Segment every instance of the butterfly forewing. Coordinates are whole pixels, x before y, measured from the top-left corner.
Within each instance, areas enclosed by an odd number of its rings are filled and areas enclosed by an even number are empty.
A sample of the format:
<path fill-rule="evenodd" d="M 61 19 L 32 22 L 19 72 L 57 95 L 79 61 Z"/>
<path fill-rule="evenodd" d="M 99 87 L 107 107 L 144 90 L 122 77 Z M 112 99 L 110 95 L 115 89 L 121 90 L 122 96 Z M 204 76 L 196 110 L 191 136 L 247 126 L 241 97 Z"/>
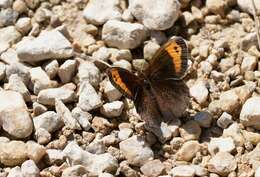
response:
<path fill-rule="evenodd" d="M 187 64 L 189 56 L 188 48 L 183 38 L 179 37 L 174 37 L 167 42 L 159 49 L 151 60 L 150 66 L 147 70 L 146 73 L 147 77 L 151 80 L 161 80 L 174 78 L 177 79 L 181 78 L 184 75 L 187 68 Z"/>
<path fill-rule="evenodd" d="M 142 86 L 142 84 L 143 80 L 139 77 L 138 77 L 129 71 L 125 69 L 118 67 L 112 67 L 107 70 L 107 73 L 109 77 L 109 78 L 114 87 L 116 87 L 122 94 L 128 98 L 133 99 L 135 99 L 136 96 L 138 91 Z"/>

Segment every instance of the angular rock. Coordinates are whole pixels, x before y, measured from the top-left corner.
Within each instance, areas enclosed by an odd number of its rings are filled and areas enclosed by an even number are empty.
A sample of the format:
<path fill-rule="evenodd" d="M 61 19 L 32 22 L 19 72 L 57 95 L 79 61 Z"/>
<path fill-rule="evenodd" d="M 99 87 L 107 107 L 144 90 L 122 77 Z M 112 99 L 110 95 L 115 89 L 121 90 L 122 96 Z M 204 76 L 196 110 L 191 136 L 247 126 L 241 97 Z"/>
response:
<path fill-rule="evenodd" d="M 58 71 L 58 74 L 62 82 L 63 83 L 67 83 L 71 81 L 75 74 L 76 70 L 76 66 L 77 62 L 74 60 L 66 60 L 60 67 Z"/>
<path fill-rule="evenodd" d="M 73 56 L 73 51 L 71 43 L 63 36 L 63 34 L 56 30 L 51 30 L 53 31 L 46 31 L 40 34 L 40 36 L 36 38 L 32 39 L 25 39 L 18 43 L 17 46 L 16 50 L 20 61 L 30 62 L 34 62 L 39 61 L 50 59 L 59 59 L 68 58 Z"/>
<path fill-rule="evenodd" d="M 232 119 L 232 115 L 229 114 L 225 112 L 224 111 L 217 121 L 217 125 L 222 128 L 224 129 L 228 127 L 228 126 L 234 122 Z"/>
<path fill-rule="evenodd" d="M 27 107 L 21 94 L 17 92 L 11 91 L 0 91 L 0 101 L 1 99 L 0 106 L 0 116 L 1 122 L 3 129 L 11 135 L 17 138 L 25 138 L 32 134 L 33 126 L 32 121 L 28 111 Z"/>
<path fill-rule="evenodd" d="M 14 26 L 7 26 L 9 27 L 1 28 L 0 31 L 0 38 L 1 44 L 5 44 L 9 46 L 14 44 L 20 40 L 21 36 L 21 34 L 16 30 Z"/>
<path fill-rule="evenodd" d="M 134 17 L 148 28 L 148 29 L 153 30 L 164 30 L 170 28 L 178 18 L 180 13 L 180 8 L 181 6 L 178 0 L 147 0 L 142 1 L 135 0 L 131 1 L 130 0 L 129 8 Z"/>
<path fill-rule="evenodd" d="M 97 87 L 99 84 L 101 80 L 101 75 L 100 71 L 93 63 L 88 61 L 83 61 L 85 62 L 80 62 L 78 69 L 77 77 L 79 81 L 79 82 L 88 81 L 93 87 Z"/>
<path fill-rule="evenodd" d="M 40 172 L 39 168 L 38 168 L 33 160 L 28 160 L 24 162 L 21 166 L 21 171 L 23 176 L 30 177 L 38 177 L 40 173 Z"/>
<path fill-rule="evenodd" d="M 207 88 L 206 87 L 206 83 L 203 81 L 199 81 L 195 83 L 190 89 L 190 94 L 198 103 L 202 104 L 206 102 L 208 97 L 209 92 Z"/>
<path fill-rule="evenodd" d="M 145 164 L 148 160 L 152 160 L 154 155 L 153 152 L 146 142 L 140 137 L 134 135 L 134 136 L 131 137 L 121 142 L 120 143 L 119 145 L 120 149 L 126 158 L 129 164 L 136 166 L 141 166 Z"/>
<path fill-rule="evenodd" d="M 188 165 L 181 165 L 176 167 L 175 167 L 171 170 L 170 174 L 171 172 L 172 177 L 194 177 L 195 175 L 195 170 L 191 167 Z"/>
<path fill-rule="evenodd" d="M 58 115 L 61 120 L 62 120 L 66 127 L 67 127 L 73 130 L 81 130 L 81 128 L 78 122 L 72 115 L 69 109 L 65 106 L 63 102 L 57 99 L 55 101 L 55 108 Z"/>
<path fill-rule="evenodd" d="M 102 106 L 100 110 L 101 114 L 102 114 L 107 117 L 109 118 L 116 117 L 120 116 L 122 112 L 124 107 L 124 103 L 121 101 L 112 101 L 114 102 L 107 103 L 103 105 Z"/>
<path fill-rule="evenodd" d="M 209 11 L 214 13 L 217 14 L 221 15 L 221 16 L 225 15 L 223 11 L 223 9 L 224 9 L 226 5 L 225 0 L 213 1 L 215 0 L 207 0 L 206 2 L 206 6 L 209 10 Z"/>
<path fill-rule="evenodd" d="M 89 111 L 97 108 L 101 106 L 102 106 L 102 102 L 100 97 L 97 93 L 96 91 L 90 83 L 86 81 L 82 82 L 81 82 L 79 90 L 79 101 L 77 106 L 83 110 L 84 111 Z"/>
<path fill-rule="evenodd" d="M 23 81 L 21 77 L 20 78 L 17 74 L 13 74 L 9 77 L 9 81 L 8 84 L 5 85 L 5 90 L 10 90 L 18 92 L 22 95 L 25 101 L 27 102 L 31 101 L 31 98 L 30 93 Z"/>
<path fill-rule="evenodd" d="M 251 132 L 244 130 L 242 131 L 243 137 L 244 137 L 246 142 L 249 142 L 253 145 L 257 145 L 260 141 L 260 134 L 256 132 Z"/>
<path fill-rule="evenodd" d="M 45 72 L 41 67 L 35 67 L 37 68 L 32 68 L 30 71 L 31 81 L 33 85 L 33 91 L 37 96 L 38 94 L 41 90 L 46 89 L 52 86 L 52 83 L 48 76 Z"/>
<path fill-rule="evenodd" d="M 104 172 L 109 172 L 113 173 L 117 170 L 118 166 L 118 162 L 117 161 L 113 156 L 108 153 L 101 154 L 99 155 L 93 154 L 83 150 L 74 142 L 70 142 L 65 148 L 63 151 L 64 156 L 68 158 L 71 161 L 72 165 L 82 165 L 86 167 L 87 171 L 96 176 L 101 173 Z"/>
<path fill-rule="evenodd" d="M 48 164 L 61 164 L 63 161 L 64 155 L 62 151 L 63 150 L 53 149 L 47 149 L 46 152 L 46 160 Z"/>
<path fill-rule="evenodd" d="M 44 105 L 37 103 L 39 102 L 34 102 L 33 105 L 33 115 L 36 116 L 37 116 L 44 113 L 48 111 L 47 107 L 44 106 Z"/>
<path fill-rule="evenodd" d="M 235 148 L 235 144 L 232 138 L 231 137 L 223 138 L 219 137 L 221 138 L 211 138 L 210 142 L 208 146 L 208 151 L 213 155 L 217 153 L 218 152 L 226 152 L 231 153 Z"/>
<path fill-rule="evenodd" d="M 16 23 L 15 26 L 17 30 L 23 34 L 27 34 L 31 29 L 32 28 L 31 19 L 28 17 L 21 17 L 23 18 L 19 18 Z"/>
<path fill-rule="evenodd" d="M 121 20 L 122 10 L 120 7 L 120 1 L 116 0 L 107 1 L 105 0 L 93 0 L 88 3 L 83 12 L 83 16 L 84 16 L 86 20 L 92 24 L 97 25 L 101 25 L 105 23 L 106 21 L 114 19 Z M 100 13 L 95 13 L 98 12 Z"/>
<path fill-rule="evenodd" d="M 46 153 L 46 148 L 43 146 L 33 141 L 27 141 L 26 145 L 27 147 L 27 156 L 36 163 L 37 163 L 43 158 Z"/>
<path fill-rule="evenodd" d="M 57 75 L 59 68 L 59 64 L 57 60 L 52 60 L 48 62 L 43 65 L 43 67 L 45 71 L 49 77 L 51 79 L 55 78 L 56 74 Z"/>
<path fill-rule="evenodd" d="M 240 129 L 239 125 L 235 122 L 226 129 L 224 129 L 223 133 L 223 137 L 231 137 L 234 141 L 237 147 L 238 146 L 243 146 L 245 142 L 245 140 L 242 134 L 241 127 Z"/>
<path fill-rule="evenodd" d="M 35 129 L 37 130 L 41 128 L 45 129 L 46 130 L 50 133 L 54 132 L 62 127 L 63 123 L 61 119 L 62 118 L 58 116 L 58 114 L 53 111 L 48 111 L 40 115 L 33 118 L 33 121 Z"/>
<path fill-rule="evenodd" d="M 258 60 L 256 56 L 246 55 L 243 59 L 241 66 L 241 70 L 243 73 L 247 71 L 254 71 L 254 70 L 257 65 Z"/>
<path fill-rule="evenodd" d="M 143 165 L 140 169 L 142 173 L 146 176 L 155 177 L 159 176 L 163 171 L 165 167 L 164 168 L 164 164 L 159 160 L 157 159 L 155 160 L 149 161 Z"/>
<path fill-rule="evenodd" d="M 6 76 L 9 80 L 9 78 L 12 74 L 16 74 L 20 77 L 21 77 L 25 85 L 28 85 L 30 80 L 30 69 L 24 65 L 20 63 L 15 62 L 11 62 L 11 64 L 7 66 L 6 71 Z M 11 59 L 14 56 L 10 56 Z"/>
<path fill-rule="evenodd" d="M 224 152 L 220 152 L 211 158 L 207 165 L 210 172 L 216 173 L 222 176 L 225 176 L 229 174 L 237 168 L 237 163 L 234 157 L 230 153 Z"/>
<path fill-rule="evenodd" d="M 110 102 L 111 101 L 115 101 L 120 99 L 122 95 L 120 91 L 113 86 L 110 81 L 106 81 L 104 87 L 104 93 Z"/>
<path fill-rule="evenodd" d="M 39 92 L 37 99 L 37 101 L 41 104 L 45 105 L 49 105 L 54 106 L 55 104 L 55 99 L 59 99 L 60 100 L 64 103 L 69 103 L 75 101 L 75 99 L 76 95 L 75 95 L 74 91 L 68 89 L 62 88 L 48 88 L 50 89 L 45 89 Z"/>
<path fill-rule="evenodd" d="M 240 121 L 241 121 L 243 125 L 247 126 L 251 126 L 259 130 L 260 130 L 260 110 L 258 106 L 260 103 L 260 97 L 253 97 L 249 99 L 248 99 L 243 106 L 241 111 L 240 114 Z"/>
<path fill-rule="evenodd" d="M 72 115 L 78 122 L 82 128 L 86 131 L 88 131 L 91 127 L 91 125 L 89 121 L 92 120 L 92 115 L 89 113 L 81 110 L 81 109 L 77 107 L 72 110 Z"/>
<path fill-rule="evenodd" d="M 49 143 L 51 139 L 51 135 L 47 130 L 43 128 L 40 128 L 36 130 L 35 133 L 35 138 L 39 144 L 45 144 Z"/>
<path fill-rule="evenodd" d="M 146 31 L 143 25 L 142 25 L 138 23 L 133 23 L 123 22 L 114 20 L 110 20 L 104 24 L 102 31 L 102 38 L 108 46 L 113 47 L 115 47 L 121 49 L 132 49 L 137 47 L 145 40 L 146 36 Z"/>

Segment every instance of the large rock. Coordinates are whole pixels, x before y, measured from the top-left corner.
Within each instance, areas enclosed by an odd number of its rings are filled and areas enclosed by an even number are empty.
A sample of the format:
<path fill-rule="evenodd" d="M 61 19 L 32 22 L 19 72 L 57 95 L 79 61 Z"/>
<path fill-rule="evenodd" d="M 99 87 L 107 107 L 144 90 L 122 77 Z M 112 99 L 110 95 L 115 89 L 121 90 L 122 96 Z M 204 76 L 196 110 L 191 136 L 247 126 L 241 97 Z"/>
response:
<path fill-rule="evenodd" d="M 225 176 L 229 174 L 237 168 L 237 163 L 234 156 L 233 157 L 230 153 L 224 152 L 220 152 L 211 158 L 207 165 L 208 165 L 208 170 L 211 172 L 216 173 L 222 176 Z"/>
<path fill-rule="evenodd" d="M 251 97 L 253 98 L 248 99 L 243 106 L 241 111 L 240 114 L 240 121 L 241 121 L 243 125 L 248 126 L 252 126 L 257 129 L 260 130 L 260 111 L 259 107 L 260 103 L 260 97 Z"/>
<path fill-rule="evenodd" d="M 51 30 L 53 31 L 48 31 L 41 33 L 39 37 L 31 39 L 24 39 L 20 42 L 17 45 L 17 53 L 20 60 L 20 61 L 33 62 L 50 59 L 59 59 L 68 58 L 72 56 L 73 56 L 73 51 L 71 43 L 63 36 L 63 34 L 56 30 Z"/>
<path fill-rule="evenodd" d="M 39 92 L 37 100 L 40 103 L 44 105 L 49 105 L 54 106 L 55 104 L 55 99 L 58 99 L 64 102 L 65 103 L 73 102 L 74 101 L 76 96 L 74 92 L 74 91 L 68 89 L 62 88 L 48 88 L 50 89 L 45 89 Z"/>
<path fill-rule="evenodd" d="M 180 13 L 180 8 L 181 6 L 178 0 L 141 0 L 143 1 L 137 0 L 133 0 L 129 2 L 129 8 L 134 17 L 142 23 L 149 29 L 154 30 L 164 30 L 170 28 L 178 18 Z"/>
<path fill-rule="evenodd" d="M 63 151 L 64 157 L 67 157 L 73 165 L 82 165 L 86 167 L 87 171 L 88 171 L 95 176 L 97 176 L 101 173 L 104 172 L 108 172 L 113 173 L 117 170 L 118 166 L 118 162 L 117 161 L 113 156 L 108 153 L 100 154 L 99 155 L 93 154 L 83 150 L 74 142 L 70 142 L 65 148 Z"/>
<path fill-rule="evenodd" d="M 108 46 L 112 47 L 116 47 L 120 49 L 132 49 L 137 47 L 145 40 L 146 36 L 146 31 L 143 25 L 137 23 L 133 23 L 123 22 L 115 20 L 110 20 L 104 24 L 102 32 L 102 38 L 106 43 Z"/>
<path fill-rule="evenodd" d="M 254 12 L 253 9 L 252 2 L 251 0 L 237 0 L 237 5 L 238 3 L 239 8 L 246 12 L 251 14 L 251 15 L 255 14 L 252 12 Z M 259 16 L 260 13 L 260 1 L 256 0 L 254 0 L 254 2 L 256 6 L 256 11 Z"/>
<path fill-rule="evenodd" d="M 120 149 L 126 158 L 129 164 L 133 165 L 138 166 L 144 165 L 147 161 L 153 159 L 153 157 L 154 155 L 152 150 L 144 140 L 140 137 L 136 136 L 133 136 L 123 141 L 119 144 Z"/>
<path fill-rule="evenodd" d="M 0 101 L 1 99 L 0 106 L 0 121 L 1 119 L 3 129 L 11 135 L 17 138 L 24 138 L 29 136 L 32 132 L 33 128 L 33 124 L 31 118 L 29 114 L 28 109 L 22 96 L 20 93 L 13 91 L 0 91 Z"/>
<path fill-rule="evenodd" d="M 13 166 L 20 165 L 28 158 L 27 155 L 26 150 L 27 148 L 25 143 L 21 141 L 12 141 L 8 142 L 0 143 L 0 162 L 5 165 L 8 166 Z"/>
<path fill-rule="evenodd" d="M 78 107 L 82 109 L 84 111 L 89 111 L 97 108 L 103 105 L 102 104 L 101 98 L 97 93 L 96 91 L 91 84 L 85 81 L 80 84 L 79 93 L 79 100 Z"/>
<path fill-rule="evenodd" d="M 84 16 L 86 20 L 92 24 L 97 25 L 101 25 L 105 23 L 105 22 L 109 20 L 114 19 L 120 20 L 121 18 L 122 9 L 120 7 L 120 1 L 118 0 L 108 0 L 110 1 L 104 0 L 93 0 L 89 1 L 83 12 L 83 16 Z"/>
<path fill-rule="evenodd" d="M 6 44 L 6 46 L 12 45 L 13 44 L 20 40 L 21 36 L 21 34 L 16 30 L 14 26 L 7 26 L 9 27 L 1 28 L 0 31 L 0 41 L 1 45 Z"/>

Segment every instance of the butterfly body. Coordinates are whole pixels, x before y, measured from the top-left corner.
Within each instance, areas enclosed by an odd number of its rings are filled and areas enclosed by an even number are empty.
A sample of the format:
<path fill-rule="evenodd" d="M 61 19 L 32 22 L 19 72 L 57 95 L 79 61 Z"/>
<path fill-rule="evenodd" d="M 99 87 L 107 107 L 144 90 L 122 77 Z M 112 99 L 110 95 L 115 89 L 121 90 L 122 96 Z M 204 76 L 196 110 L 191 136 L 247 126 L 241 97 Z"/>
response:
<path fill-rule="evenodd" d="M 187 46 L 183 39 L 179 37 L 176 37 L 171 39 L 158 50 L 152 59 L 149 67 L 144 73 L 138 76 L 135 75 L 129 71 L 118 67 L 112 67 L 108 69 L 108 75 L 112 84 L 126 97 L 133 100 L 136 108 L 141 117 L 146 123 L 149 130 L 150 130 L 158 136 L 160 136 L 160 126 L 163 121 L 167 123 L 181 116 L 185 110 L 189 102 L 189 92 L 187 86 L 182 80 L 183 77 L 187 68 L 188 52 Z"/>

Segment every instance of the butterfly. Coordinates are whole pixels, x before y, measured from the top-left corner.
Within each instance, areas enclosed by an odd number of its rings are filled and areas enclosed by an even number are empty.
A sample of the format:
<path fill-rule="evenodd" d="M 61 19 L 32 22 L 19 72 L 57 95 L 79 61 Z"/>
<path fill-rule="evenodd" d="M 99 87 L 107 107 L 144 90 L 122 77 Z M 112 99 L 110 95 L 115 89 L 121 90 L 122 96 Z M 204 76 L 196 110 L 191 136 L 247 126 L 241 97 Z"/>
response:
<path fill-rule="evenodd" d="M 182 79 L 186 72 L 188 64 L 189 54 L 188 48 L 183 38 L 179 37 L 173 37 L 157 50 L 155 54 L 152 58 L 148 68 L 138 75 L 138 76 L 127 70 L 119 67 L 112 67 L 108 68 L 107 73 L 112 84 L 126 97 L 133 100 L 138 114 L 140 115 L 147 125 L 148 129 L 158 136 L 161 136 L 160 124 L 163 122 L 167 123 L 181 116 L 187 107 L 189 100 L 189 92 L 188 88 Z"/>

